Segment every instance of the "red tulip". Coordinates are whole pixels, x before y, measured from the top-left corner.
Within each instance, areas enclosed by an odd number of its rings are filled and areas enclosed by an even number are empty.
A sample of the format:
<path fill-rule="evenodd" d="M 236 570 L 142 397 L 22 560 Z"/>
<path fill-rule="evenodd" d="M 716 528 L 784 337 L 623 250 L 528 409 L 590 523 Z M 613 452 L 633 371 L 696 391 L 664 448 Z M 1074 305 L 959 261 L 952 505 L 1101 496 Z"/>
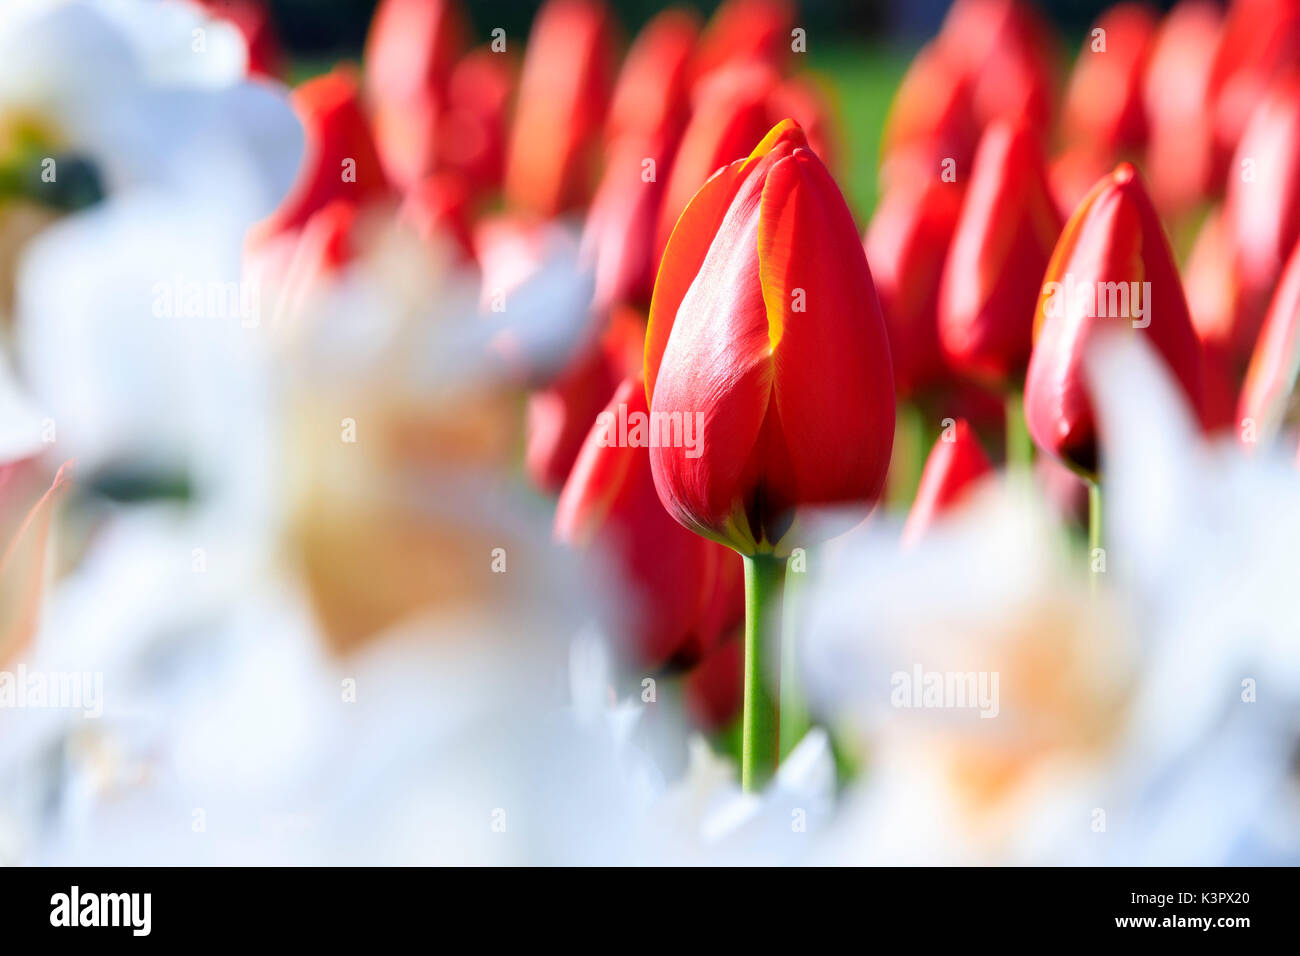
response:
<path fill-rule="evenodd" d="M 1062 131 L 1066 141 L 1086 144 L 1112 157 L 1121 151 L 1139 148 L 1145 144 L 1147 133 L 1146 113 L 1142 97 L 1142 80 L 1157 28 L 1157 17 L 1151 9 L 1140 3 L 1121 3 L 1109 9 L 1097 22 L 1085 41 L 1072 73 L 1063 107 Z M 1096 30 L 1103 31 L 1099 37 L 1093 37 Z"/>
<path fill-rule="evenodd" d="M 439 115 L 437 160 L 440 167 L 460 174 L 474 193 L 500 188 L 504 173 L 509 107 L 515 84 L 514 61 L 506 55 L 481 48 L 469 53 L 456 64 L 448 81 L 445 106 Z"/>
<path fill-rule="evenodd" d="M 1237 333 L 1248 343 L 1253 342 L 1271 293 L 1300 234 L 1300 72 L 1293 72 L 1277 83 L 1250 120 L 1233 161 L 1225 203 L 1225 217 L 1235 258 L 1236 275 L 1241 286 L 1244 328 Z"/>
<path fill-rule="evenodd" d="M 1221 184 L 1228 171 L 1228 160 L 1236 148 L 1247 125 L 1270 85 L 1279 72 L 1292 66 L 1300 52 L 1300 4 L 1292 0 L 1233 0 L 1225 20 L 1209 75 L 1207 92 L 1214 137 L 1214 184 Z"/>
<path fill-rule="evenodd" d="M 726 66 L 750 62 L 761 62 L 781 72 L 789 59 L 792 49 L 795 6 L 788 0 L 728 0 L 720 5 L 710 21 L 701 41 L 694 65 L 694 72 L 697 79 Z"/>
<path fill-rule="evenodd" d="M 1248 369 L 1237 410 L 1237 423 L 1243 428 L 1243 438 L 1253 442 L 1273 440 L 1292 407 L 1297 374 L 1300 370 L 1300 245 L 1290 258 L 1269 308 L 1267 316 Z"/>
<path fill-rule="evenodd" d="M 685 683 L 685 705 L 694 722 L 708 732 L 717 732 L 728 726 L 739 714 L 743 699 L 744 671 L 744 644 L 740 638 L 723 639 L 687 677 Z"/>
<path fill-rule="evenodd" d="M 1034 304 L 1040 291 L 1042 276 L 1062 225 L 1050 192 L 1043 158 L 1036 136 L 1022 125 L 999 122 L 989 127 L 979 145 L 960 219 L 943 274 L 939 303 L 939 334 L 942 351 L 951 367 L 973 380 L 996 387 L 1014 386 L 1026 366 L 1031 346 Z"/>
<path fill-rule="evenodd" d="M 658 264 L 655 245 L 656 231 L 664 189 L 656 171 L 671 164 L 671 146 L 661 140 L 629 134 L 612 146 L 603 178 L 591 205 L 582 240 L 582 258 L 593 265 L 595 274 L 594 307 L 603 311 L 618 302 L 648 306 Z"/>
<path fill-rule="evenodd" d="M 382 0 L 375 12 L 364 52 L 366 86 L 375 105 L 374 124 L 376 141 L 389 177 L 405 187 L 434 172 L 439 141 L 439 116 L 445 104 L 448 82 L 454 65 L 466 45 L 467 31 L 462 12 L 455 0 Z"/>
<path fill-rule="evenodd" d="M 469 191 L 465 183 L 459 176 L 444 173 L 432 175 L 415 184 L 407 194 L 399 210 L 400 219 L 412 227 L 423 240 L 430 242 L 438 238 L 451 241 L 464 260 L 473 262 L 474 256 L 473 242 L 470 227 Z"/>
<path fill-rule="evenodd" d="M 1258 333 L 1258 321 L 1248 320 L 1245 298 L 1237 266 L 1237 256 L 1234 239 L 1222 209 L 1215 208 L 1208 213 L 1183 270 L 1183 281 L 1193 326 L 1205 354 L 1206 364 L 1207 409 L 1212 398 L 1214 413 L 1208 423 L 1218 428 L 1227 423 L 1222 417 L 1224 388 L 1232 389 L 1232 382 L 1238 379 Z M 1229 417 L 1235 409 L 1235 393 L 1227 406 Z"/>
<path fill-rule="evenodd" d="M 1034 130 L 1044 131 L 1049 128 L 1055 101 L 1057 45 L 1047 25 L 1030 5 L 1016 0 L 956 0 L 946 16 L 937 42 L 945 54 L 971 82 L 972 109 L 981 128 L 1001 118 L 1024 123 Z"/>
<path fill-rule="evenodd" d="M 715 609 L 723 561 L 739 562 L 722 548 L 683 529 L 664 510 L 656 494 L 647 447 L 620 434 L 621 422 L 633 423 L 647 414 L 643 385 L 631 377 L 620 384 L 602 416 L 591 429 L 560 497 L 554 521 L 558 540 L 579 548 L 597 548 L 617 569 L 633 605 L 619 616 L 620 626 L 627 628 L 631 652 L 639 662 L 649 666 L 694 662 L 717 642 L 719 616 Z"/>
<path fill-rule="evenodd" d="M 575 464 L 594 421 L 619 383 L 621 371 L 600 343 L 592 343 L 582 349 L 567 369 L 553 382 L 528 394 L 526 419 L 525 471 L 535 486 L 544 491 L 556 493 L 563 487 Z"/>
<path fill-rule="evenodd" d="M 583 206 L 589 198 L 614 69 L 614 20 L 604 0 L 548 0 L 538 14 L 529 37 L 508 155 L 505 190 L 508 203 L 521 210 L 548 217 Z"/>
<path fill-rule="evenodd" d="M 650 450 L 655 482 L 666 508 L 682 524 L 749 555 L 787 552 L 800 511 L 813 506 L 855 504 L 865 514 L 882 489 L 892 447 L 894 400 L 888 341 L 866 260 L 842 194 L 793 121 L 778 123 L 747 159 L 736 161 L 715 174 L 691 201 L 674 230 L 660 268 L 646 338 L 646 388 L 652 412 L 660 421 L 681 422 L 677 440 L 660 441 Z M 683 447 L 687 429 L 693 429 L 698 445 Z"/>
<path fill-rule="evenodd" d="M 951 60 L 937 42 L 925 47 L 913 58 L 892 101 L 882 137 L 881 182 L 887 187 L 903 176 L 927 179 L 939 174 L 945 159 L 955 163 L 954 175 L 966 175 L 978 140 L 980 129 L 974 114 L 971 81 L 962 67 Z"/>
<path fill-rule="evenodd" d="M 751 63 L 715 71 L 696 91 L 694 108 L 676 154 L 665 190 L 657 232 L 656 251 L 661 256 L 675 225 L 687 204 L 709 177 L 722 167 L 749 154 L 775 124 L 788 115 L 798 123 L 819 130 L 825 126 L 821 103 L 806 88 L 783 81 L 770 67 Z M 820 149 L 824 144 L 806 132 L 813 149 Z"/>
<path fill-rule="evenodd" d="M 1210 0 L 1184 0 L 1165 16 L 1155 37 L 1145 78 L 1143 94 L 1149 129 L 1146 167 L 1150 173 L 1154 200 L 1160 210 L 1171 215 L 1184 212 L 1209 193 L 1214 178 L 1213 125 L 1208 105 L 1211 63 L 1219 41 L 1221 18 L 1218 5 Z"/>
<path fill-rule="evenodd" d="M 35 634 L 46 566 L 46 551 L 53 509 L 71 484 L 71 463 L 62 466 L 48 490 L 33 504 L 22 494 L 17 473 L 24 465 L 15 461 L 0 465 L 0 666 L 5 665 L 23 650 Z"/>
<path fill-rule="evenodd" d="M 671 8 L 658 14 L 641 30 L 628 52 L 616 84 L 606 124 L 606 139 L 612 143 L 628 135 L 644 136 L 675 144 L 689 116 L 690 66 L 699 32 L 698 16 L 689 9 Z"/>
<path fill-rule="evenodd" d="M 1096 475 L 1098 462 L 1094 421 L 1082 364 L 1087 346 L 1100 328 L 1128 329 L 1147 336 L 1169 367 L 1198 416 L 1203 408 L 1202 359 L 1170 248 L 1149 196 L 1132 166 L 1124 162 L 1098 184 L 1073 215 L 1059 239 L 1045 277 L 1035 319 L 1035 342 L 1025 385 L 1025 408 L 1028 430 L 1040 448 L 1087 475 Z"/>
<path fill-rule="evenodd" d="M 305 131 L 304 153 L 296 181 L 277 210 L 254 229 L 254 242 L 301 228 L 313 214 L 334 200 L 340 199 L 359 204 L 384 198 L 389 192 L 388 182 L 381 167 L 366 117 L 362 109 L 355 75 L 347 69 L 342 68 L 304 83 L 293 92 L 292 102 Z"/>
<path fill-rule="evenodd" d="M 980 479 L 992 474 L 993 468 L 969 424 L 963 419 L 955 422 L 938 440 L 927 459 L 916 495 L 902 534 L 903 546 L 913 546 L 925 535 L 938 519 L 961 503 Z"/>
<path fill-rule="evenodd" d="M 947 374 L 938 339 L 938 291 L 943 268 L 962 206 L 962 186 L 933 177 L 900 182 L 886 192 L 877 208 L 863 242 L 889 335 L 896 390 L 902 396 L 937 383 Z"/>

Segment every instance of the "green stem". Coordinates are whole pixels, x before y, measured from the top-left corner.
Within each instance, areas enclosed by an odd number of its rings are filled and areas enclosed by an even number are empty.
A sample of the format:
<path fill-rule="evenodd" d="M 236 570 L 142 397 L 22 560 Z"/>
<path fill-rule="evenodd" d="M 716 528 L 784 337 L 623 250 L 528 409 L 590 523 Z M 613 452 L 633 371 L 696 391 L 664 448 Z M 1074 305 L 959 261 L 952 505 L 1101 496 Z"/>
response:
<path fill-rule="evenodd" d="M 1092 592 L 1096 593 L 1098 578 L 1094 565 L 1097 550 L 1102 548 L 1102 522 L 1103 518 L 1102 505 L 1102 493 L 1100 484 L 1096 481 L 1089 481 L 1089 548 L 1088 557 Z"/>
<path fill-rule="evenodd" d="M 1022 396 L 1020 392 L 1013 389 L 1006 394 L 1005 401 L 1006 460 L 1009 469 L 1020 471 L 1026 470 L 1032 465 L 1032 444 L 1028 431 L 1024 413 Z"/>
<path fill-rule="evenodd" d="M 811 725 L 799 674 L 797 624 L 804 594 L 805 575 L 800 572 L 786 578 L 783 618 L 781 624 L 781 666 L 779 716 L 779 758 L 785 759 L 807 732 Z"/>
<path fill-rule="evenodd" d="M 774 773 L 778 761 L 779 735 L 778 699 L 768 684 L 778 670 L 772 665 L 780 660 L 780 628 L 786 561 L 771 555 L 744 556 L 746 611 L 745 634 L 744 703 L 742 726 L 742 753 L 741 770 L 742 788 L 747 792 L 759 789 Z"/>

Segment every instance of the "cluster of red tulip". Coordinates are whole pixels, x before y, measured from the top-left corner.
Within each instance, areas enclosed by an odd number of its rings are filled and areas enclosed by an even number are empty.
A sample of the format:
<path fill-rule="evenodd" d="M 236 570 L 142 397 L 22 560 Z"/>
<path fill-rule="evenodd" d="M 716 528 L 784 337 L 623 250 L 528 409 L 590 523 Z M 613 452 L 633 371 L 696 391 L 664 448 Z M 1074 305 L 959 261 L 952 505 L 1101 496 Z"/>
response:
<path fill-rule="evenodd" d="M 806 42 L 791 0 L 727 0 L 707 25 L 685 8 L 653 17 L 618 61 L 618 28 L 604 0 L 548 0 L 536 18 L 517 72 L 513 37 L 469 50 L 465 17 L 454 0 L 383 0 L 367 43 L 364 78 L 341 69 L 300 86 L 295 99 L 309 136 L 309 156 L 299 184 L 259 238 L 319 230 L 342 257 L 357 204 L 396 195 L 413 220 L 456 237 L 467 258 L 488 256 L 493 236 L 527 237 L 532 223 L 583 214 L 582 257 L 593 272 L 598 335 L 531 395 L 526 470 L 539 487 L 559 493 L 556 536 L 573 547 L 598 547 L 620 566 L 636 602 L 619 627 L 642 666 L 693 670 L 687 684 L 707 721 L 723 722 L 744 699 L 744 781 L 758 784 L 778 762 L 778 707 L 763 670 L 772 613 L 791 553 L 815 543 L 811 512 L 829 507 L 862 519 L 880 499 L 891 466 L 897 401 L 954 418 L 928 460 L 904 535 L 912 543 L 992 465 L 976 433 L 998 434 L 1005 402 L 1009 460 L 1025 427 L 1040 451 L 1096 486 L 1103 474 L 1083 363 L 1088 344 L 1105 328 L 1148 337 L 1207 430 L 1250 422 L 1248 441 L 1265 441 L 1279 433 L 1300 354 L 1300 98 L 1300 3 L 1289 0 L 1182 1 L 1163 18 L 1142 3 L 1120 3 L 1099 18 L 1069 71 L 1055 36 L 1035 10 L 1021 0 L 956 0 L 938 36 L 916 55 L 895 97 L 880 150 L 881 200 L 863 239 L 835 180 L 835 139 L 825 98 L 795 70 Z M 699 448 L 672 441 L 610 441 L 607 412 L 661 423 L 700 421 Z M 1181 278 L 1172 244 L 1209 211 Z M 351 159 L 356 172 L 340 183 L 338 168 Z"/>

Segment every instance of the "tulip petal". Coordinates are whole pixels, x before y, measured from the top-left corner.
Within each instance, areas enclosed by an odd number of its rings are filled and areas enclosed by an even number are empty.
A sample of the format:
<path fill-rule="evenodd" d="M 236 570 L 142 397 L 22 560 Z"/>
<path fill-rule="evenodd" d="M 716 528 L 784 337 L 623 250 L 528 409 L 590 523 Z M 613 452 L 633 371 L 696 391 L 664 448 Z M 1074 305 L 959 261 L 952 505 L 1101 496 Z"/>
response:
<path fill-rule="evenodd" d="M 875 499 L 882 487 L 893 443 L 878 436 L 894 434 L 893 377 L 889 343 L 866 258 L 844 200 L 826 168 L 811 151 L 800 149 L 771 167 L 764 190 L 758 242 L 760 269 L 774 361 L 773 386 L 780 447 L 768 447 L 767 473 L 774 507 Z M 844 449 L 859 449 L 859 454 L 846 455 Z"/>
<path fill-rule="evenodd" d="M 806 143 L 797 125 L 788 119 L 774 127 L 745 159 L 737 160 L 720 169 L 709 178 L 687 205 L 673 230 L 662 258 L 653 294 L 646 335 L 645 383 L 648 402 L 653 402 L 655 383 L 667 344 L 681 304 L 698 273 L 737 193 L 750 175 L 757 177 L 757 164 L 766 159 L 770 162 Z"/>

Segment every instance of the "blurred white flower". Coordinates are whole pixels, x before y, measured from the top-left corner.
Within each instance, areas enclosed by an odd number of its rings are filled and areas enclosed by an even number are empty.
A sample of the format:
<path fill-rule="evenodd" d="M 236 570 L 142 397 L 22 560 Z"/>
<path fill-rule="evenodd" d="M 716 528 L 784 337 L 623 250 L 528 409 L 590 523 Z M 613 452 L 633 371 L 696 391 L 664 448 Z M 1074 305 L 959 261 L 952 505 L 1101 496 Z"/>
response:
<path fill-rule="evenodd" d="M 257 291 L 241 287 L 241 252 L 246 229 L 272 209 L 291 183 L 302 147 L 302 133 L 282 87 L 243 80 L 243 42 L 235 28 L 207 17 L 195 5 L 164 0 L 68 0 L 21 5 L 0 19 L 0 56 L 7 65 L 0 83 L 0 117 L 21 117 L 37 140 L 33 162 L 48 150 L 54 179 L 28 188 L 37 202 L 76 166 L 96 178 L 104 200 L 66 216 L 33 238 L 23 251 L 15 284 L 15 340 L 21 375 L 57 426 L 61 454 L 78 457 L 87 471 L 122 464 L 192 475 L 202 492 L 221 490 L 246 505 L 266 483 L 266 374 L 263 336 L 239 305 L 257 299 Z"/>

